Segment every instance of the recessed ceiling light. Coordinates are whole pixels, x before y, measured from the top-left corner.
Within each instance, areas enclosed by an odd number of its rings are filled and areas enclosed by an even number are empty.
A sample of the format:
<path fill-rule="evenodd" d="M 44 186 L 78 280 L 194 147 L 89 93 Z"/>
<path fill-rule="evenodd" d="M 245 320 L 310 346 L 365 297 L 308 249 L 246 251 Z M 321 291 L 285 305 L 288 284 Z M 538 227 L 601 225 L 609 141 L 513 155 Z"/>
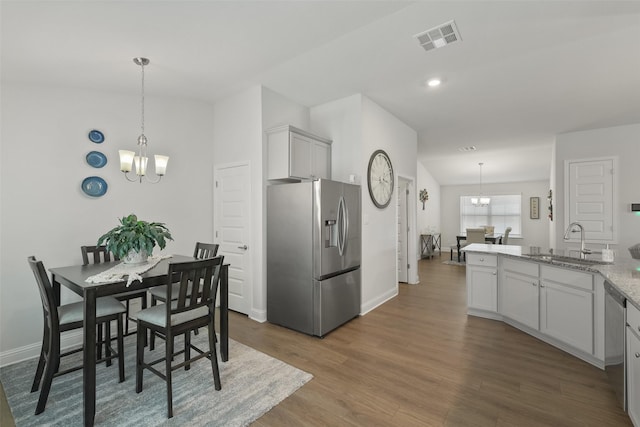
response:
<path fill-rule="evenodd" d="M 442 80 L 435 78 L 427 81 L 427 85 L 430 87 L 436 87 L 440 85 Z"/>

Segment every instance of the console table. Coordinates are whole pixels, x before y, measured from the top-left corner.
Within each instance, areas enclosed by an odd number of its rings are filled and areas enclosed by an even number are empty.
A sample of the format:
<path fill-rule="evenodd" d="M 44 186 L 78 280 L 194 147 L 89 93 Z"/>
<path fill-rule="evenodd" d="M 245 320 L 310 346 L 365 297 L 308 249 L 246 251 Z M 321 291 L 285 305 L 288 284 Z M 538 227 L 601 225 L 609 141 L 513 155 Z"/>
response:
<path fill-rule="evenodd" d="M 431 234 L 421 234 L 420 236 L 421 258 L 430 258 L 434 255 L 436 248 L 440 255 L 441 251 L 441 233 L 433 233 Z"/>

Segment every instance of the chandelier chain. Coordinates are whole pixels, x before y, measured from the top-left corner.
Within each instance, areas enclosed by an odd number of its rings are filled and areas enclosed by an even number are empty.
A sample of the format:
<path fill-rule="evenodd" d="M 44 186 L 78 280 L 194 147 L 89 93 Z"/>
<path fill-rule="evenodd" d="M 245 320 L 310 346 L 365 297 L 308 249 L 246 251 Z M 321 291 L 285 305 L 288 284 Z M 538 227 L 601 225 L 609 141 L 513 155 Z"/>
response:
<path fill-rule="evenodd" d="M 145 104 L 144 77 L 144 64 L 141 64 L 142 71 L 141 88 L 141 134 L 144 135 L 145 116 L 145 112 L 144 108 Z"/>

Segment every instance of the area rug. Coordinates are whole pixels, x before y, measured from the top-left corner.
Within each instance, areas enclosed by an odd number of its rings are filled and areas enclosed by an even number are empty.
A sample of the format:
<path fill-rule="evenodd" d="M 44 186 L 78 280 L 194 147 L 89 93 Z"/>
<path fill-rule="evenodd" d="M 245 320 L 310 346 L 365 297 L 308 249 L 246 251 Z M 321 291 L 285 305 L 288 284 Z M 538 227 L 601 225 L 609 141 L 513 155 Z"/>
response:
<path fill-rule="evenodd" d="M 464 266 L 467 264 L 465 262 L 449 261 L 443 261 L 443 264 L 451 265 Z"/>
<path fill-rule="evenodd" d="M 222 390 L 215 391 L 210 362 L 204 358 L 193 363 L 189 372 L 180 369 L 173 372 L 173 400 L 174 418 L 167 419 L 166 382 L 145 369 L 143 391 L 137 395 L 135 391 L 135 335 L 125 338 L 125 381 L 119 384 L 117 362 L 107 368 L 103 362 L 97 368 L 97 381 L 95 425 L 100 426 L 230 426 L 247 426 L 312 379 L 312 375 L 233 340 L 229 339 L 229 362 L 219 362 Z M 39 392 L 29 393 L 37 363 L 37 358 L 1 368 L 0 377 L 17 427 L 30 426 L 83 426 L 82 383 L 82 370 L 54 378 L 45 412 L 39 415 L 34 415 Z M 78 364 L 82 357 L 82 352 L 62 359 L 61 369 Z M 153 352 L 146 351 L 144 360 L 155 360 L 165 350 L 161 340 Z M 192 342 L 206 347 L 207 332 L 192 336 Z M 176 348 L 180 349 L 182 345 L 181 339 L 176 339 Z M 182 356 L 177 356 L 179 362 Z"/>

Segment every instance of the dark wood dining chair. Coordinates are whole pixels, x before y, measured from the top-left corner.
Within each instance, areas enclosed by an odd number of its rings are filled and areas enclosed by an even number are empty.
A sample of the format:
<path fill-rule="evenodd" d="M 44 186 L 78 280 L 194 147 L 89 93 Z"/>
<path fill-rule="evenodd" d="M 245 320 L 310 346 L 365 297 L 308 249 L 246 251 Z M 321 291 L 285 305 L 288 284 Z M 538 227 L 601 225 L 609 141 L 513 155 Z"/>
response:
<path fill-rule="evenodd" d="M 110 262 L 112 255 L 114 260 L 119 260 L 119 258 L 107 250 L 106 246 L 102 245 L 100 246 L 81 246 L 81 250 L 83 261 L 83 265 L 94 264 L 98 264 L 104 262 Z M 147 308 L 147 290 L 136 290 L 113 295 L 117 300 L 125 302 L 126 310 L 125 336 L 133 335 L 135 331 L 129 332 L 129 320 L 135 321 L 130 314 L 130 301 L 140 298 L 141 304 L 141 309 Z"/>
<path fill-rule="evenodd" d="M 80 302 L 57 306 L 55 302 L 54 293 L 51 283 L 42 262 L 36 260 L 35 256 L 29 256 L 28 261 L 35 277 L 42 302 L 44 325 L 42 345 L 39 359 L 31 391 L 32 393 L 40 389 L 40 394 L 35 412 L 36 416 L 44 411 L 52 383 L 53 378 L 70 372 L 82 369 L 82 365 L 66 369 L 62 371 L 59 370 L 61 357 L 82 351 L 82 347 L 61 354 L 60 336 L 62 332 L 83 328 L 84 312 L 84 303 Z M 119 373 L 119 381 L 124 382 L 124 358 L 123 325 L 126 309 L 124 305 L 113 297 L 103 297 L 96 300 L 96 315 L 97 329 L 107 324 L 105 340 L 108 349 L 104 358 L 98 358 L 97 363 L 118 357 Z M 111 346 L 110 328 L 108 326 L 112 320 L 117 320 L 117 353 Z M 99 348 L 103 343 L 97 342 Z"/>
<path fill-rule="evenodd" d="M 219 244 L 212 244 L 208 243 L 196 242 L 193 257 L 197 259 L 201 259 L 212 258 L 216 256 L 219 248 Z M 149 289 L 149 293 L 151 296 L 151 305 L 152 307 L 157 305 L 158 301 L 162 302 L 166 302 L 166 290 L 164 286 L 160 286 Z M 179 288 L 178 284 L 173 284 L 172 287 L 171 299 L 176 300 L 178 296 L 178 292 Z M 155 336 L 152 332 L 151 337 L 150 348 L 152 351 L 155 347 Z M 198 330 L 195 330 L 194 334 L 198 335 Z M 188 290 L 189 295 L 191 292 L 191 286 Z"/>
<path fill-rule="evenodd" d="M 136 393 L 142 392 L 144 368 L 162 378 L 167 384 L 167 410 L 168 418 L 173 418 L 172 389 L 172 372 L 183 367 L 188 371 L 192 362 L 205 357 L 210 359 L 215 388 L 220 391 L 221 385 L 215 342 L 215 302 L 224 256 L 200 260 L 169 264 L 166 279 L 167 283 L 174 282 L 178 285 L 178 298 L 166 304 L 153 306 L 138 313 L 136 371 Z M 147 329 L 165 339 L 165 356 L 147 363 L 144 359 L 144 339 Z M 191 343 L 191 331 L 208 326 L 208 351 L 204 351 Z M 184 334 L 184 349 L 174 353 L 174 338 Z M 192 283 L 202 283 L 201 294 L 187 292 Z M 184 362 L 172 365 L 174 358 L 184 352 Z M 172 287 L 164 286 L 166 301 L 171 299 Z M 164 373 L 154 368 L 155 364 L 165 362 Z M 191 349 L 198 353 L 191 358 Z"/>

